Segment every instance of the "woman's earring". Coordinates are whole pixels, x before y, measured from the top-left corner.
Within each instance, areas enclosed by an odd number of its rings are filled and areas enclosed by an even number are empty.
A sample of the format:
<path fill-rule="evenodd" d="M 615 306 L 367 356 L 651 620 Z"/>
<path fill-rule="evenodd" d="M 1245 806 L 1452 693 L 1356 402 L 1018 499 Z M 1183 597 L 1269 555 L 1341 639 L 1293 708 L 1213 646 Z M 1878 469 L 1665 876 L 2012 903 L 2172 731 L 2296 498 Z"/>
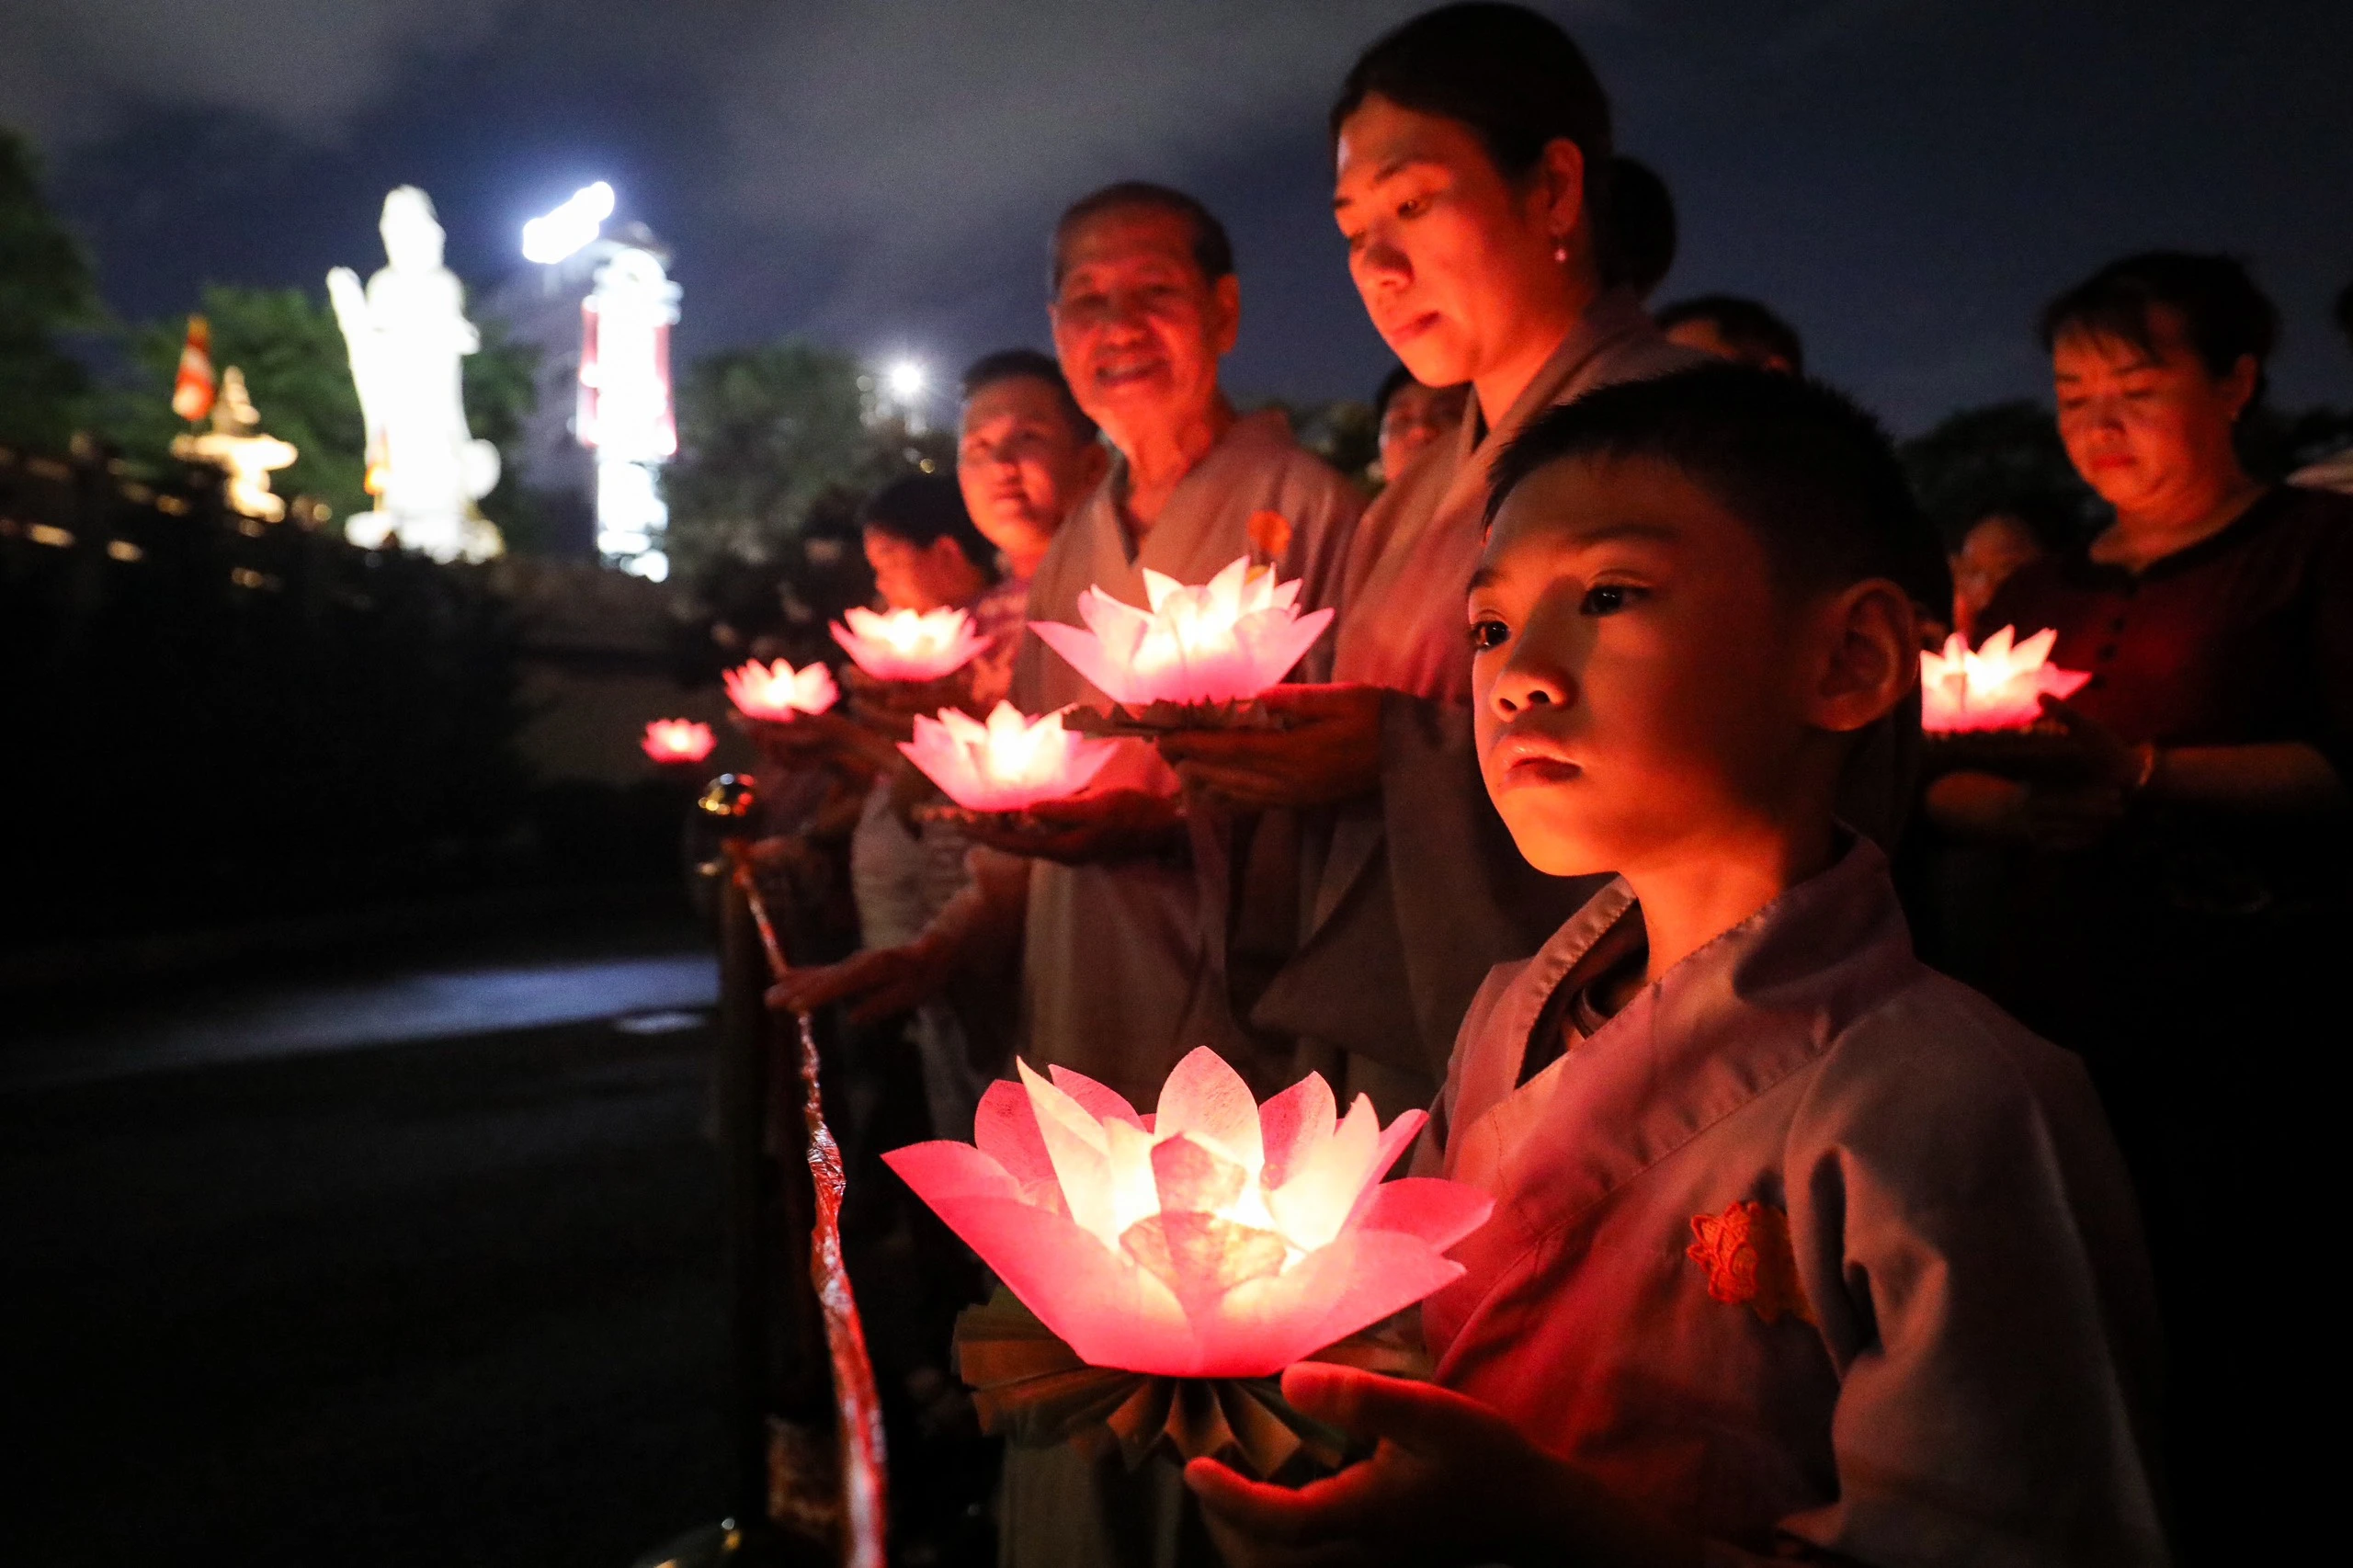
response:
<path fill-rule="evenodd" d="M 1568 259 L 1568 253 L 1564 243 L 1557 244 L 1552 256 L 1556 263 L 1565 264 Z"/>

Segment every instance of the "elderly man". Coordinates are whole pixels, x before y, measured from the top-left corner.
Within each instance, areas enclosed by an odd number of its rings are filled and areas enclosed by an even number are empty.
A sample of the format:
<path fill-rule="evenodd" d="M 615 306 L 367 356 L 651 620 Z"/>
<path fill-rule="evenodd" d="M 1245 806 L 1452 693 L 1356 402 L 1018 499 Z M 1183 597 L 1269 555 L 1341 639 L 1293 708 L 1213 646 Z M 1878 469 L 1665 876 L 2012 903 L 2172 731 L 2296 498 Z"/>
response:
<path fill-rule="evenodd" d="M 1044 552 L 1030 588 L 1029 619 L 1078 623 L 1077 597 L 1090 586 L 1140 606 L 1145 569 L 1194 584 L 1254 551 L 1302 586 L 1303 608 L 1329 602 L 1361 498 L 1345 480 L 1293 441 L 1280 415 L 1238 415 L 1221 390 L 1217 367 L 1240 330 L 1240 295 L 1228 237 L 1215 217 L 1192 198 L 1163 187 L 1128 182 L 1096 192 L 1070 208 L 1054 231 L 1051 319 L 1061 366 L 1078 407 L 1099 426 L 1119 456 Z M 779 1006 L 804 1007 L 859 995 L 861 1014 L 906 1006 L 934 993 L 959 969 L 984 968 L 1023 939 L 1022 1041 L 1032 1062 L 1070 1066 L 1148 1106 L 1175 1061 L 1204 1041 L 1225 1051 L 1245 1073 L 1288 1069 L 1286 1050 L 1257 1062 L 1227 1003 L 1223 909 L 1211 907 L 1227 876 L 1279 878 L 1290 840 L 1242 815 L 1188 824 L 1177 811 L 1176 778 L 1146 744 L 1122 742 L 1123 754 L 1089 795 L 1037 812 L 1047 832 L 975 828 L 995 846 L 974 854 L 975 885 L 911 945 L 788 981 L 773 995 Z M 1107 699 L 1040 641 L 1023 641 L 1013 671 L 1012 701 L 1030 713 Z M 1197 842 L 1218 861 L 1201 878 L 1190 863 Z M 1318 652 L 1302 673 L 1320 674 Z"/>

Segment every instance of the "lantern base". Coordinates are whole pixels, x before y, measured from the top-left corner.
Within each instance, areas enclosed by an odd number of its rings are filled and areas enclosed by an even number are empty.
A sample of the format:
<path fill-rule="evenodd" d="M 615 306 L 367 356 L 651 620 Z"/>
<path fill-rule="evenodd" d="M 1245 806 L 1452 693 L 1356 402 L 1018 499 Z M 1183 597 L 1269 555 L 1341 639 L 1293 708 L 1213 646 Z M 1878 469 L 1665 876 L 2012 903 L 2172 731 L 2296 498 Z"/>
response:
<path fill-rule="evenodd" d="M 2086 763 L 2082 746 L 2071 738 L 2063 726 L 2048 719 L 2028 726 L 2001 730 L 1930 732 L 1926 734 L 1922 770 L 1929 777 L 1955 771 L 1983 771 L 2016 780 L 2061 783 L 2079 781 L 2086 778 Z"/>
<path fill-rule="evenodd" d="M 1278 730 L 1290 727 L 1285 720 L 1252 698 L 1222 702 L 1179 703 L 1161 700 L 1140 708 L 1117 703 L 1108 711 L 1081 705 L 1064 715 L 1064 728 L 1073 732 L 1103 738 L 1151 738 L 1187 730 Z"/>
<path fill-rule="evenodd" d="M 1181 1462 L 1199 1457 L 1215 1458 L 1266 1481 L 1305 1481 L 1366 1456 L 1344 1434 L 1303 1415 L 1283 1399 L 1279 1378 L 1185 1378 L 1090 1366 L 1008 1292 L 1000 1290 L 991 1301 L 961 1313 L 954 1334 L 959 1374 L 972 1390 L 983 1429 L 1019 1446 L 1043 1448 L 1068 1442 L 1093 1455 L 1117 1449 L 1131 1471 L 1157 1452 Z M 1356 1334 L 1307 1358 L 1394 1376 L 1425 1379 L 1430 1370 L 1426 1355 L 1402 1335 L 1378 1328 Z"/>

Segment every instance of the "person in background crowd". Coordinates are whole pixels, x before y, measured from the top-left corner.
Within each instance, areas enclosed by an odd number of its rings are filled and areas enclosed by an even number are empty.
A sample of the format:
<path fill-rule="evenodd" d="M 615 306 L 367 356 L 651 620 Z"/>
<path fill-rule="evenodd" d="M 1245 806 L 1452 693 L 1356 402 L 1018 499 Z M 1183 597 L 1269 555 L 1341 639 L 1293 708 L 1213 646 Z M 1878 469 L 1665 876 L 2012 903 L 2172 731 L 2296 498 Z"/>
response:
<path fill-rule="evenodd" d="M 1927 816 L 1949 835 L 2009 849 L 2012 871 L 1989 988 L 2039 1031 L 2084 1053 L 2108 1102 L 2146 1209 L 2176 1367 L 2170 1430 L 2187 1552 L 2214 1561 L 2277 1560 L 2328 1526 L 2317 1459 L 2296 1436 L 2304 1392 L 2271 1352 L 2281 1302 L 2253 1276 L 2312 1253 L 2306 1210 L 2287 1194 L 2325 1189 L 2317 1153 L 2333 1136 L 2308 1112 L 2313 1051 L 2334 1054 L 2343 1034 L 2336 985 L 2347 946 L 2353 844 L 2353 497 L 2251 479 L 2234 451 L 2234 426 L 2259 397 L 2278 314 L 2238 262 L 2226 257 L 2152 252 L 2109 265 L 2052 302 L 2041 320 L 2068 456 L 2115 517 L 2088 544 L 2024 567 L 1993 597 L 1983 623 L 2058 632 L 2052 662 L 2092 677 L 2070 701 L 2046 704 L 2064 734 L 2040 766 L 2016 777 L 1957 770 L 1934 780 Z"/>
<path fill-rule="evenodd" d="M 1374 407 L 1379 443 L 1378 475 L 1385 483 L 1393 483 L 1415 457 L 1451 432 L 1461 419 L 1468 397 L 1467 383 L 1446 388 L 1428 388 L 1414 379 L 1411 371 L 1400 364 L 1384 378 L 1375 397 Z"/>
<path fill-rule="evenodd" d="M 1760 301 L 1737 296 L 1714 294 L 1680 301 L 1654 312 L 1656 323 L 1671 343 L 1716 357 L 1793 375 L 1804 374 L 1803 344 L 1793 327 Z"/>
<path fill-rule="evenodd" d="M 1984 622 L 1984 611 L 1996 591 L 2016 571 L 2039 560 L 2069 539 L 2070 511 L 2063 501 L 2053 503 L 2036 497 L 2022 497 L 1984 513 L 1970 524 L 1951 559 L 1953 586 L 1951 631 L 1960 631 L 1973 648 L 1998 627 Z"/>
<path fill-rule="evenodd" d="M 2288 483 L 2304 487 L 2353 494 L 2353 446 L 2349 446 L 2292 473 Z M 2336 296 L 2333 312 L 2335 325 L 2349 345 L 2353 347 L 2353 284 L 2349 284 Z"/>
<path fill-rule="evenodd" d="M 1030 348 L 995 352 L 975 362 L 965 373 L 957 478 L 972 521 L 1002 557 L 1003 574 L 972 606 L 976 631 L 992 640 L 990 648 L 972 662 L 970 698 L 974 710 L 983 714 L 1009 694 L 1015 657 L 1025 636 L 1030 584 L 1062 525 L 1082 499 L 1098 484 L 1109 462 L 1095 423 L 1076 403 L 1055 359 Z"/>
<path fill-rule="evenodd" d="M 1226 967 L 1238 1010 L 1300 1040 L 1300 1065 L 1319 1070 L 1344 1094 L 1369 1093 L 1386 1116 L 1430 1102 L 1463 1009 L 1491 964 L 1530 953 L 1586 891 L 1535 872 L 1516 851 L 1480 784 L 1471 744 L 1470 664 L 1461 605 L 1480 546 L 1488 468 L 1496 451 L 1540 412 L 1596 387 L 1698 362 L 1662 339 L 1631 290 L 1614 284 L 1600 198 L 1613 150 L 1609 102 L 1581 50 L 1555 23 L 1518 6 L 1472 3 L 1427 12 L 1371 44 L 1348 74 L 1332 110 L 1336 215 L 1369 316 L 1406 368 L 1425 384 L 1471 386 L 1465 419 L 1376 499 L 1351 547 L 1340 600 L 1332 686 L 1287 688 L 1268 699 L 1290 728 L 1176 734 L 1161 747 L 1190 782 L 1230 801 L 1296 812 L 1302 850 L 1295 881 L 1271 884 L 1236 917 Z"/>
<path fill-rule="evenodd" d="M 1620 153 L 1611 160 L 1608 225 L 1612 259 L 1609 270 L 1614 279 L 1646 302 L 1671 268 L 1677 251 L 1678 229 L 1672 196 L 1663 178 L 1644 162 Z"/>

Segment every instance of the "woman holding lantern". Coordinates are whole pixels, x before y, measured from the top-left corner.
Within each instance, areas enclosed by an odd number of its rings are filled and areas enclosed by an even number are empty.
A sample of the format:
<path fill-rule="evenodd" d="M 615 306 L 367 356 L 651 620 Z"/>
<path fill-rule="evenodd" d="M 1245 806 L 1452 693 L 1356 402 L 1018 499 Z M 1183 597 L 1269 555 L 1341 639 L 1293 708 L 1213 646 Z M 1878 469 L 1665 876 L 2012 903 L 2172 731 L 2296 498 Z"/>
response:
<path fill-rule="evenodd" d="M 1472 396 L 1464 420 L 1376 500 L 1352 544 L 1341 591 L 1332 686 L 1279 689 L 1267 699 L 1291 729 L 1179 733 L 1160 745 L 1188 781 L 1252 806 L 1300 808 L 1307 853 L 1302 881 L 1272 895 L 1296 899 L 1301 938 L 1261 995 L 1234 998 L 1256 1025 L 1305 1040 L 1305 1060 L 1393 1112 L 1429 1102 L 1464 1008 L 1491 965 L 1529 953 L 1589 890 L 1532 872 L 1516 852 L 1480 786 L 1470 741 L 1470 662 L 1461 604 L 1482 540 L 1481 513 L 1493 456 L 1537 415 L 1603 383 L 1659 375 L 1699 358 L 1664 341 L 1632 293 L 1608 276 L 1598 220 L 1613 147 L 1608 99 L 1577 45 L 1552 22 L 1515 6 L 1463 5 L 1429 12 L 1374 44 L 1351 71 L 1330 117 L 1336 171 L 1334 209 L 1371 321 L 1415 379 L 1433 387 L 1469 382 Z"/>
<path fill-rule="evenodd" d="M 2235 260 L 2158 252 L 2115 262 L 2052 302 L 2040 325 L 2054 373 L 2060 432 L 2076 469 L 2115 514 L 2089 544 L 2025 567 L 2001 586 L 1980 619 L 1985 631 L 2056 632 L 2051 662 L 2086 677 L 2075 695 L 2048 706 L 2039 765 L 2008 777 L 1975 770 L 1943 773 L 1926 796 L 1931 823 L 1997 863 L 1997 905 L 1981 924 L 1999 940 L 1981 982 L 2031 1026 L 2086 1056 L 2142 1192 L 2174 1362 L 2169 1427 L 2187 1555 L 2250 1550 L 2244 1521 L 2307 1494 L 2276 1369 L 2259 1348 L 2271 1311 L 2224 1259 L 2289 1257 L 2308 1244 L 2280 1193 L 2313 1188 L 2321 1172 L 2295 1168 L 2325 1141 L 2293 1083 L 2304 1052 L 2341 1037 L 2331 991 L 2352 924 L 2353 796 L 2353 499 L 2251 477 L 2234 450 L 2235 426 L 2256 402 L 2279 317 Z"/>

